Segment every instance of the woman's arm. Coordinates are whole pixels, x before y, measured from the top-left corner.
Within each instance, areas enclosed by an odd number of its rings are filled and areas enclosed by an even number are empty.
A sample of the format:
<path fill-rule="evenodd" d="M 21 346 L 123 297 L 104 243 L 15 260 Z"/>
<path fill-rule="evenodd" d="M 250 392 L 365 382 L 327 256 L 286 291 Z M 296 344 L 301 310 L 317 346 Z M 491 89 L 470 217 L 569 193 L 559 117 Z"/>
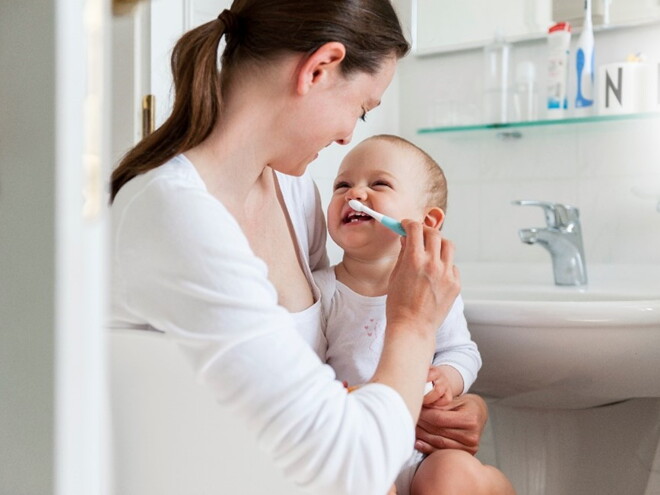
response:
<path fill-rule="evenodd" d="M 454 248 L 452 243 L 443 238 L 439 231 L 405 219 L 402 226 L 406 229 L 407 237 L 401 237 L 402 246 L 397 263 L 390 278 L 387 301 L 386 315 L 387 323 L 382 354 L 372 381 L 388 384 L 400 392 L 416 422 L 422 403 L 424 385 L 428 374 L 428 364 L 432 358 L 435 345 L 435 330 L 447 316 L 459 291 L 460 284 L 457 270 L 453 263 Z M 418 360 L 419 356 L 427 355 L 426 359 Z"/>
<path fill-rule="evenodd" d="M 263 447 L 288 477 L 314 494 L 384 494 L 412 449 L 414 425 L 410 401 L 421 403 L 421 389 L 413 400 L 407 388 L 409 361 L 419 362 L 432 353 L 434 322 L 427 307 L 431 300 L 420 289 L 415 311 L 393 312 L 393 333 L 399 342 L 428 342 L 428 350 L 411 346 L 406 358 L 382 366 L 380 384 L 367 385 L 349 396 L 330 368 L 322 364 L 310 348 L 296 334 L 291 316 L 277 304 L 277 293 L 267 279 L 267 266 L 254 256 L 238 225 L 220 204 L 202 190 L 169 188 L 166 181 L 154 180 L 135 191 L 136 184 L 128 184 L 113 204 L 115 276 L 115 309 L 128 321 L 145 323 L 163 331 L 176 340 L 190 360 L 202 381 L 212 388 L 219 401 L 245 420 Z M 399 283 L 425 278 L 417 272 L 431 269 L 427 264 L 404 256 Z M 415 250 L 407 250 L 411 258 L 425 258 L 420 224 L 411 236 Z M 426 326 L 430 329 L 428 337 L 418 330 Z M 425 377 L 414 378 L 423 386 Z"/>

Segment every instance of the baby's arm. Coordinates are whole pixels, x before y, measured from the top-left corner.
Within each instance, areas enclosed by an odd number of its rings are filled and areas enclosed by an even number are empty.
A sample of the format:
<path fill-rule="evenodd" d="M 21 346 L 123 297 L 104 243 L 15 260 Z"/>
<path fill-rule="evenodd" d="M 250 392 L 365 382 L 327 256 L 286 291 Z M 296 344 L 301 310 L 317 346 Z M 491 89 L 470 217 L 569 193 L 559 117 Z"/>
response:
<path fill-rule="evenodd" d="M 454 397 L 467 392 L 475 380 L 482 363 L 480 354 L 476 344 L 471 338 L 463 311 L 462 297 L 458 296 L 448 316 L 438 330 L 436 338 L 436 348 L 433 365 L 437 367 L 450 367 L 452 374 L 458 372 L 463 386 Z"/>

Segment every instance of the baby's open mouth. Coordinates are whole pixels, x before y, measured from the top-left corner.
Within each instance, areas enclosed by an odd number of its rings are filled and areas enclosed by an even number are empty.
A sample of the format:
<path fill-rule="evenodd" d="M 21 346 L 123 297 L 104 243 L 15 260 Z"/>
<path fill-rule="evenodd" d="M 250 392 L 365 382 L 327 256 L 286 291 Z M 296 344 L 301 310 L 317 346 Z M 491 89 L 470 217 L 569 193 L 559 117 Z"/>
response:
<path fill-rule="evenodd" d="M 349 211 L 344 218 L 343 221 L 344 224 L 351 223 L 355 223 L 365 221 L 370 221 L 374 219 L 365 213 L 354 211 Z"/>

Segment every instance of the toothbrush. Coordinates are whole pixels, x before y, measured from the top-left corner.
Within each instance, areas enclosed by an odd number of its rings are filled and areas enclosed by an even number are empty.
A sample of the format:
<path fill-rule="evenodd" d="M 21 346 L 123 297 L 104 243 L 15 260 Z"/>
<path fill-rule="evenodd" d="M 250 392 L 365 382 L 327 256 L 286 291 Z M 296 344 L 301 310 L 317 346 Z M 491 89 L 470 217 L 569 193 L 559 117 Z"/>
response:
<path fill-rule="evenodd" d="M 396 233 L 402 236 L 406 236 L 406 232 L 403 228 L 401 223 L 392 218 L 375 211 L 356 200 L 349 200 L 349 205 L 353 210 L 365 213 Z"/>

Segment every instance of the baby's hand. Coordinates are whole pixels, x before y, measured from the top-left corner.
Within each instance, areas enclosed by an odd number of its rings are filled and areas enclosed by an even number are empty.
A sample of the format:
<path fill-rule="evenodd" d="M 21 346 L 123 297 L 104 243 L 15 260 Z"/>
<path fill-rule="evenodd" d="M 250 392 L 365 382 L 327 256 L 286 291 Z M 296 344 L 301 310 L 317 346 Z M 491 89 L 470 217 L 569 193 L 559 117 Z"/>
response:
<path fill-rule="evenodd" d="M 397 495 L 396 487 L 394 484 L 388 492 L 387 495 Z"/>
<path fill-rule="evenodd" d="M 453 394 L 449 377 L 448 376 L 441 367 L 430 367 L 427 380 L 433 383 L 433 389 L 424 396 L 423 403 L 425 405 L 433 404 L 437 406 L 442 406 L 447 405 L 453 401 Z"/>

